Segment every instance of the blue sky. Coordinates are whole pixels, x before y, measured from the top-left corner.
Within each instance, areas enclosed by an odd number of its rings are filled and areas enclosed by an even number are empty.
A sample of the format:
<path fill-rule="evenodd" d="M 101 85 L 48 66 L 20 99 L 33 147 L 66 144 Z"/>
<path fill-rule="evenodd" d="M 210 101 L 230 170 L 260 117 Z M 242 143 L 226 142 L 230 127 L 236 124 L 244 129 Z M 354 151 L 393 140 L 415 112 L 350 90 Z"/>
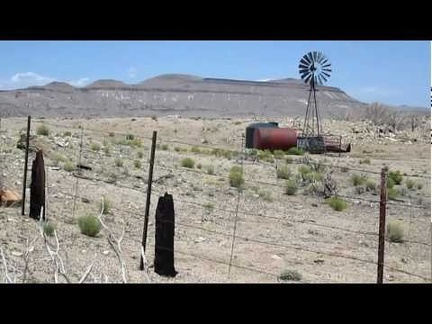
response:
<path fill-rule="evenodd" d="M 356 99 L 366 102 L 377 101 L 393 105 L 430 106 L 431 68 L 431 42 L 427 41 L 181 41 L 0 41 L 0 89 L 10 89 L 45 84 L 55 80 L 68 82 L 76 86 L 83 86 L 99 79 L 114 79 L 129 83 L 137 83 L 154 76 L 167 73 L 181 73 L 209 77 L 261 80 L 291 77 L 298 78 L 298 61 L 308 51 L 315 50 L 323 52 L 331 61 L 333 72 L 327 85 L 341 88 Z"/>

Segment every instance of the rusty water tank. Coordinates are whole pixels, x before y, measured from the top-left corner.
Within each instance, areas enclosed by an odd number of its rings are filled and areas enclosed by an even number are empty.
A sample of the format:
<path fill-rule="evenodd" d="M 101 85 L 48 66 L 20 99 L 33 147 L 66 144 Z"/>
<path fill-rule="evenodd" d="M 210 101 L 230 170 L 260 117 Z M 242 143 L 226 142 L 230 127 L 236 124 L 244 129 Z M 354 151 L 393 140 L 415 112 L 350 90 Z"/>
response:
<path fill-rule="evenodd" d="M 274 128 L 278 127 L 278 123 L 276 122 L 265 122 L 267 123 L 261 122 L 263 123 L 258 123 L 250 124 L 246 129 L 246 143 L 245 147 L 248 148 L 254 148 L 253 142 L 254 138 L 254 133 L 256 129 L 261 128 Z"/>
<path fill-rule="evenodd" d="M 266 149 L 271 150 L 287 150 L 293 147 L 297 147 L 297 132 L 295 129 L 287 128 L 257 128 L 254 133 L 253 146 L 254 148 L 264 150 Z"/>

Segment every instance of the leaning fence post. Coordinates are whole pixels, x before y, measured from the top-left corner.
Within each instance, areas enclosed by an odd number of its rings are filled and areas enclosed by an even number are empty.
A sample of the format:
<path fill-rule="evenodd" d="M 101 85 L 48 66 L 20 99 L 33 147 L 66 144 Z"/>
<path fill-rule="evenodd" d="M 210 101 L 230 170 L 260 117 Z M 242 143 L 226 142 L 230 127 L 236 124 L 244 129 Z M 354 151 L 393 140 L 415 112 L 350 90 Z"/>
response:
<path fill-rule="evenodd" d="M 147 193 L 145 210 L 144 225 L 143 230 L 142 245 L 144 253 L 146 249 L 147 232 L 149 215 L 150 202 L 151 198 L 151 193 L 153 174 L 153 169 L 155 157 L 155 153 L 157 136 L 157 131 L 153 131 L 152 142 L 150 161 L 147 186 Z M 144 262 L 143 257 L 141 254 L 140 261 L 140 270 L 144 270 Z"/>
<path fill-rule="evenodd" d="M 384 260 L 385 238 L 386 214 L 387 189 L 387 174 L 388 168 L 384 167 L 381 172 L 381 182 L 380 186 L 381 190 L 380 197 L 379 232 L 378 258 L 377 277 L 377 283 L 382 285 L 383 281 Z"/>
<path fill-rule="evenodd" d="M 156 213 L 155 247 L 154 268 L 154 272 L 162 276 L 175 277 L 177 273 L 174 266 L 174 245 L 175 223 L 175 215 L 173 198 L 171 194 L 165 193 L 165 195 L 159 198 Z"/>
<path fill-rule="evenodd" d="M 27 124 L 26 141 L 25 153 L 24 170 L 23 178 L 22 197 L 22 206 L 21 215 L 25 215 L 25 210 L 26 190 L 28 166 L 28 160 L 29 146 L 29 142 L 31 123 L 31 116 L 28 116 Z"/>

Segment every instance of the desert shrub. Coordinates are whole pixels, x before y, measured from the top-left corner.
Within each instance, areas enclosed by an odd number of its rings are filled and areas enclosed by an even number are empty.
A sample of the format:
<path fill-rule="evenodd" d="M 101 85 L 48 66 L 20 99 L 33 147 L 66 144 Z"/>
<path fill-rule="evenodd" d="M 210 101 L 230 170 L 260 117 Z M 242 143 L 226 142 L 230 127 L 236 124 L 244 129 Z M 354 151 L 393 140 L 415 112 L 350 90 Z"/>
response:
<path fill-rule="evenodd" d="M 345 166 L 341 167 L 341 172 L 343 173 L 347 173 L 349 170 L 349 168 Z"/>
<path fill-rule="evenodd" d="M 103 148 L 103 152 L 107 155 L 110 155 L 111 154 L 111 150 L 110 146 L 106 146 Z"/>
<path fill-rule="evenodd" d="M 312 171 L 310 167 L 306 165 L 301 165 L 298 169 L 299 174 L 304 178 L 304 176 Z"/>
<path fill-rule="evenodd" d="M 377 187 L 376 183 L 372 180 L 368 179 L 365 184 L 367 192 L 368 191 L 376 192 Z"/>
<path fill-rule="evenodd" d="M 144 155 L 144 152 L 142 151 L 138 151 L 137 153 L 137 157 L 140 159 L 142 159 Z"/>
<path fill-rule="evenodd" d="M 208 211 L 206 212 L 210 212 L 214 210 L 214 204 L 212 203 L 207 203 L 203 205 L 205 206 L 203 207 Z"/>
<path fill-rule="evenodd" d="M 285 158 L 285 162 L 288 164 L 292 164 L 293 162 L 293 160 L 291 156 L 286 156 Z"/>
<path fill-rule="evenodd" d="M 290 195 L 295 195 L 298 189 L 298 187 L 297 182 L 293 180 L 288 180 L 286 184 L 285 191 L 286 194 L 292 196 Z"/>
<path fill-rule="evenodd" d="M 206 169 L 207 170 L 207 174 L 212 175 L 215 173 L 214 166 L 212 165 L 208 165 Z"/>
<path fill-rule="evenodd" d="M 324 175 L 323 174 L 318 172 L 312 171 L 313 172 L 308 172 L 302 175 L 303 180 L 307 182 L 314 182 L 321 181 L 324 179 Z"/>
<path fill-rule="evenodd" d="M 359 195 L 364 193 L 366 190 L 367 189 L 363 186 L 357 186 L 353 187 L 355 188 L 355 193 Z"/>
<path fill-rule="evenodd" d="M 48 126 L 43 124 L 41 125 L 39 125 L 36 130 L 36 134 L 42 136 L 48 136 L 50 132 Z"/>
<path fill-rule="evenodd" d="M 199 148 L 195 146 L 191 148 L 191 152 L 196 153 L 200 153 L 201 152 L 200 149 L 201 148 Z"/>
<path fill-rule="evenodd" d="M 350 180 L 353 186 L 361 186 L 365 184 L 366 182 L 366 177 L 363 175 L 362 175 L 355 174 L 351 176 Z"/>
<path fill-rule="evenodd" d="M 387 239 L 391 242 L 399 243 L 403 242 L 404 231 L 402 222 L 401 222 L 397 220 L 391 220 L 387 225 L 387 232 L 386 230 Z"/>
<path fill-rule="evenodd" d="M 423 184 L 421 183 L 417 183 L 417 189 L 421 190 L 423 188 Z"/>
<path fill-rule="evenodd" d="M 92 237 L 95 237 L 100 231 L 102 226 L 98 218 L 92 215 L 87 215 L 85 216 L 81 216 L 78 220 L 78 225 L 82 234 Z"/>
<path fill-rule="evenodd" d="M 411 179 L 406 179 L 405 183 L 407 188 L 409 189 L 413 189 L 415 184 L 415 181 Z"/>
<path fill-rule="evenodd" d="M 234 125 L 239 125 L 243 122 L 239 121 L 236 121 L 235 120 Z"/>
<path fill-rule="evenodd" d="M 200 163 L 199 163 L 196 165 L 197 169 L 201 169 L 202 168 L 202 164 Z"/>
<path fill-rule="evenodd" d="M 360 159 L 359 164 L 371 164 L 371 160 L 368 158 L 365 159 L 361 160 Z"/>
<path fill-rule="evenodd" d="M 402 183 L 403 177 L 402 173 L 398 170 L 394 171 L 390 171 L 388 175 L 388 178 L 390 178 L 394 180 L 394 182 L 396 185 L 400 185 Z"/>
<path fill-rule="evenodd" d="M 124 165 L 124 161 L 120 158 L 116 158 L 115 161 L 115 165 L 118 167 L 122 167 Z"/>
<path fill-rule="evenodd" d="M 71 137 L 72 135 L 73 134 L 69 131 L 65 131 L 67 132 L 64 132 L 63 136 L 66 137 Z"/>
<path fill-rule="evenodd" d="M 386 187 L 389 189 L 393 188 L 395 186 L 395 182 L 393 178 L 389 178 L 389 177 L 387 178 Z"/>
<path fill-rule="evenodd" d="M 284 270 L 279 276 L 279 280 L 284 281 L 299 281 L 302 279 L 302 275 L 296 270 Z"/>
<path fill-rule="evenodd" d="M 285 155 L 285 152 L 282 150 L 276 150 L 273 152 L 274 158 L 278 159 L 282 159 Z"/>
<path fill-rule="evenodd" d="M 259 150 L 258 153 L 258 158 L 260 161 L 264 161 L 273 162 L 274 160 L 273 154 L 268 150 Z"/>
<path fill-rule="evenodd" d="M 345 210 L 348 206 L 347 202 L 342 199 L 338 197 L 331 197 L 326 200 L 326 203 L 335 210 L 337 211 L 341 211 Z"/>
<path fill-rule="evenodd" d="M 134 160 L 134 167 L 138 169 L 141 169 L 142 165 L 141 161 L 139 160 Z"/>
<path fill-rule="evenodd" d="M 233 166 L 230 170 L 229 177 L 229 182 L 230 186 L 234 187 L 239 188 L 244 184 L 245 180 L 244 180 L 241 168 L 237 166 Z"/>
<path fill-rule="evenodd" d="M 271 202 L 273 201 L 273 199 L 270 191 L 262 190 L 257 190 L 257 193 L 261 199 L 262 198 L 264 201 Z"/>
<path fill-rule="evenodd" d="M 92 143 L 91 146 L 91 150 L 95 151 L 99 151 L 101 149 L 101 145 L 98 143 Z"/>
<path fill-rule="evenodd" d="M 68 158 L 64 155 L 60 153 L 56 152 L 53 152 L 52 156 L 51 154 L 51 159 L 55 162 L 63 162 L 63 163 L 68 161 Z"/>
<path fill-rule="evenodd" d="M 46 236 L 50 236 L 50 237 L 54 235 L 55 227 L 53 223 L 49 222 L 45 222 L 43 225 L 43 232 L 44 232 Z"/>
<path fill-rule="evenodd" d="M 399 192 L 396 188 L 392 187 L 387 189 L 387 196 L 388 200 L 394 200 L 398 198 L 396 197 L 398 197 L 400 193 Z"/>
<path fill-rule="evenodd" d="M 286 153 L 286 154 L 291 155 L 304 155 L 304 153 L 305 153 L 303 149 L 295 147 L 293 147 L 289 149 Z"/>
<path fill-rule="evenodd" d="M 188 157 L 187 158 L 183 158 L 181 161 L 181 166 L 188 168 L 194 168 L 195 162 L 194 160 Z"/>
<path fill-rule="evenodd" d="M 115 133 L 114 132 L 110 132 L 109 135 L 109 137 L 114 137 L 115 135 Z"/>
<path fill-rule="evenodd" d="M 279 165 L 276 171 L 277 178 L 282 179 L 289 180 L 292 175 L 292 173 L 290 169 L 285 165 Z"/>
<path fill-rule="evenodd" d="M 73 162 L 69 161 L 68 161 L 64 163 L 63 169 L 68 172 L 70 172 L 74 170 L 75 170 L 75 166 Z"/>
<path fill-rule="evenodd" d="M 112 204 L 112 203 L 108 198 L 104 197 L 103 198 L 99 204 L 99 210 L 101 210 L 103 214 L 109 214 L 111 212 Z"/>
<path fill-rule="evenodd" d="M 169 150 L 169 146 L 167 144 L 163 144 L 161 147 L 162 150 L 165 151 Z"/>
<path fill-rule="evenodd" d="M 126 140 L 134 140 L 135 136 L 132 134 L 127 134 L 126 136 Z"/>

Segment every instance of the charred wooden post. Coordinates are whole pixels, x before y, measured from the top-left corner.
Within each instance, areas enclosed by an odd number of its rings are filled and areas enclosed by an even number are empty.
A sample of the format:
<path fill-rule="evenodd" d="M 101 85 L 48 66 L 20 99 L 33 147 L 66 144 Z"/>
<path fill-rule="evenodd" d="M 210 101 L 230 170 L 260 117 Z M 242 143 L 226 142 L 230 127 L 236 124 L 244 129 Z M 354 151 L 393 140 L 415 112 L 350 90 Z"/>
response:
<path fill-rule="evenodd" d="M 177 273 L 174 267 L 174 237 L 175 225 L 174 218 L 175 220 L 174 204 L 172 195 L 165 193 L 164 197 L 159 197 L 156 213 L 155 251 L 154 269 L 156 273 L 162 276 L 175 277 Z"/>
<path fill-rule="evenodd" d="M 43 208 L 42 219 L 45 220 L 45 172 L 43 154 L 41 150 L 36 152 L 36 157 L 32 164 L 32 170 L 30 190 L 30 217 L 39 220 L 40 218 L 42 208 Z"/>

